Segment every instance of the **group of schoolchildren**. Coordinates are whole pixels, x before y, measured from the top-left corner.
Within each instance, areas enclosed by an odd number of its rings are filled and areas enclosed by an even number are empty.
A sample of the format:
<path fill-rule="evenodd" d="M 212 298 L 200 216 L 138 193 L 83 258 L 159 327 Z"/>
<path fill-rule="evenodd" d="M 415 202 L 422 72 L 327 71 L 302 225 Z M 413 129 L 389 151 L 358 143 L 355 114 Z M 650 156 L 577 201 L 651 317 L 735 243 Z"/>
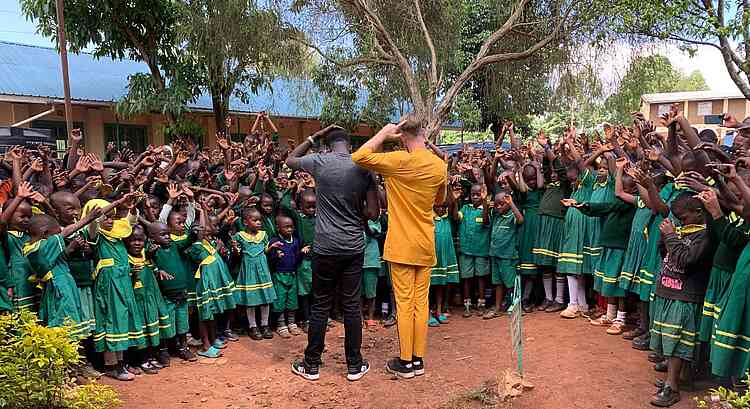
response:
<path fill-rule="evenodd" d="M 432 270 L 430 327 L 449 323 L 453 292 L 463 300 L 463 317 L 497 318 L 509 310 L 512 297 L 520 298 L 523 312 L 544 311 L 568 319 L 583 318 L 631 341 L 634 348 L 653 351 L 648 358 L 669 375 L 658 383 L 651 404 L 667 407 L 679 401 L 680 377 L 704 361 L 717 376 L 740 382 L 750 364 L 750 303 L 746 303 L 750 231 L 743 222 L 746 203 L 750 204 L 749 175 L 750 122 L 739 123 L 727 115 L 725 126 L 738 128 L 733 147 L 720 146 L 714 131 L 696 132 L 676 106 L 659 120 L 667 131 L 657 132 L 653 123 L 636 114 L 632 126 L 605 126 L 603 138 L 568 130 L 554 142 L 541 133 L 533 140 L 522 144 L 509 121 L 499 129 L 494 153 L 466 148 L 450 157 L 431 144 L 431 149 L 446 161 L 450 180 L 446 202 L 434 206 L 437 263 Z M 49 149 L 10 148 L 0 168 L 8 176 L 0 189 L 4 200 L 0 217 L 4 263 L 0 267 L 0 311 L 34 310 L 48 327 L 67 325 L 87 360 L 80 370 L 82 376 L 98 376 L 92 365 L 103 366 L 108 377 L 127 381 L 142 373 L 153 374 L 169 364 L 171 355 L 191 362 L 198 359 L 189 347 L 197 347 L 197 355 L 207 359 L 219 358 L 228 341 L 239 341 L 235 329 L 243 326 L 254 341 L 273 338 L 272 326 L 282 339 L 303 334 L 309 312 L 312 282 L 311 257 L 316 211 L 315 183 L 307 172 L 288 170 L 283 164 L 288 150 L 264 132 L 264 122 L 274 131 L 271 120 L 260 114 L 251 134 L 238 143 L 218 135 L 219 150 L 201 149 L 187 138 L 165 146 L 147 148 L 140 156 L 109 145 L 106 162 L 79 149 L 81 134 L 72 132 L 70 148 L 62 161 L 52 159 Z M 385 195 L 381 188 L 381 217 L 367 222 L 362 284 L 365 325 L 374 328 L 377 300 L 382 299 L 384 325 L 394 324 L 387 268 L 380 258 L 388 223 Z M 520 276 L 521 294 L 511 294 Z"/>
<path fill-rule="evenodd" d="M 579 134 L 570 128 L 554 143 L 541 132 L 535 139 L 523 145 L 514 134 L 513 124 L 507 121 L 499 131 L 494 155 L 465 147 L 458 155 L 444 158 L 449 163 L 451 186 L 448 202 L 434 207 L 438 264 L 433 271 L 434 312 L 430 325 L 437 326 L 443 321 L 443 284 L 463 282 L 464 318 L 477 314 L 488 320 L 499 316 L 513 305 L 507 291 L 513 289 L 516 276 L 521 278 L 520 308 L 526 314 L 536 311 L 559 314 L 564 319 L 583 318 L 611 334 L 631 340 L 634 349 L 653 351 L 648 356 L 656 371 L 668 373 L 664 380 L 658 380 L 650 404 L 668 408 L 680 400 L 679 387 L 711 372 L 718 382 L 742 387 L 750 362 L 750 308 L 747 277 L 750 273 L 750 230 L 743 220 L 750 209 L 750 158 L 746 156 L 750 145 L 750 117 L 741 123 L 726 114 L 724 127 L 737 129 L 733 144 L 722 145 L 714 130 L 697 131 L 675 106 L 659 118 L 663 131 L 656 132 L 654 123 L 635 113 L 631 126 L 604 125 L 604 136 Z M 487 306 L 487 286 L 495 286 L 494 306 Z M 504 145 L 505 135 L 510 134 L 510 146 Z"/>

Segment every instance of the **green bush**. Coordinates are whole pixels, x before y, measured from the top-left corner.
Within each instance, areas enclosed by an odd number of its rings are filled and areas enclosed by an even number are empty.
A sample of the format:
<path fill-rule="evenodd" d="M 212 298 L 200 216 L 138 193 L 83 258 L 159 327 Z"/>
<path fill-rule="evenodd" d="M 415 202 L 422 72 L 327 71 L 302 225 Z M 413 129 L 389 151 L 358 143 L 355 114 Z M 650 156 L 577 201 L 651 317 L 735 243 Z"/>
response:
<path fill-rule="evenodd" d="M 68 408 L 101 409 L 112 407 L 118 403 L 111 388 L 101 385 L 90 385 L 84 388 L 76 387 L 69 373 L 80 363 L 77 342 L 69 337 L 69 327 L 48 328 L 38 324 L 36 314 L 26 311 L 20 313 L 0 315 L 0 408 L 17 409 L 44 408 L 53 409 Z M 93 397 L 86 406 L 81 406 L 80 401 L 88 397 Z"/>
<path fill-rule="evenodd" d="M 695 398 L 697 402 L 697 408 L 702 409 L 750 409 L 750 389 L 745 389 L 742 394 L 730 390 L 723 387 L 720 387 L 716 389 L 711 389 L 708 396 L 701 398 Z M 746 384 L 750 384 L 750 375 L 745 380 Z"/>

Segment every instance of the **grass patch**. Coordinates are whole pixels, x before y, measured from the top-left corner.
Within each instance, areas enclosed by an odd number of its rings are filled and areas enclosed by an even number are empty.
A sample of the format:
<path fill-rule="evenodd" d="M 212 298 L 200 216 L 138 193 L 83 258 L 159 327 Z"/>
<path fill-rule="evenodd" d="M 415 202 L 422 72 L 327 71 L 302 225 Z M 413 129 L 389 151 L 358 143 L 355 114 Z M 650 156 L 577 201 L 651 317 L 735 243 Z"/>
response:
<path fill-rule="evenodd" d="M 463 392 L 453 397 L 438 408 L 441 409 L 512 409 L 512 401 L 500 401 L 497 391 L 498 385 L 496 381 L 486 381 L 481 387 Z"/>

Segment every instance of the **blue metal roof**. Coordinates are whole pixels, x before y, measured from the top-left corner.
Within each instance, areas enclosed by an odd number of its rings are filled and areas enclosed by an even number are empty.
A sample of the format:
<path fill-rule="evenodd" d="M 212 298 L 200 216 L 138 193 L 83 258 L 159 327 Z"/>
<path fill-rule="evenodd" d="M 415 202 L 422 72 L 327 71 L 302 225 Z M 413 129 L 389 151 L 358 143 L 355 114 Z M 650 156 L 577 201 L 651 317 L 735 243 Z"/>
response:
<path fill-rule="evenodd" d="M 64 97 L 59 55 L 55 49 L 51 48 L 0 41 L 0 94 L 24 96 L 45 97 L 59 99 Z M 127 92 L 128 76 L 135 73 L 149 72 L 145 63 L 128 60 L 114 60 L 107 57 L 95 58 L 92 54 L 86 53 L 74 54 L 69 52 L 68 59 L 71 95 L 74 100 L 112 102 L 121 99 Z M 230 111 L 254 112 L 266 111 L 278 116 L 301 117 L 319 117 L 322 105 L 322 96 L 310 80 L 300 80 L 278 79 L 273 82 L 271 89 L 262 89 L 248 105 L 233 96 L 230 102 Z M 209 93 L 203 93 L 195 103 L 188 104 L 191 108 L 212 109 L 211 99 Z"/>

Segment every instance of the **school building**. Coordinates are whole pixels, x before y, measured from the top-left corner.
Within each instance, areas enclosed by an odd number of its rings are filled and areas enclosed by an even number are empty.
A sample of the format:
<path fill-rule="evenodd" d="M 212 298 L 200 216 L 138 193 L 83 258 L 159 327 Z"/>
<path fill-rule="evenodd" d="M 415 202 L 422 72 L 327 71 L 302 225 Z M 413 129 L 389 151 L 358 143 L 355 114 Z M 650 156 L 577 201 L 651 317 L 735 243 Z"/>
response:
<path fill-rule="evenodd" d="M 713 129 L 721 138 L 726 132 L 726 128 L 722 128 L 722 114 L 729 113 L 741 121 L 750 115 L 750 102 L 739 91 L 731 92 L 701 91 L 693 92 L 679 92 L 646 94 L 641 97 L 641 110 L 647 119 L 658 123 L 659 116 L 670 111 L 671 104 L 676 103 L 681 104 L 683 114 L 691 124 L 700 130 L 708 128 Z"/>
<path fill-rule="evenodd" d="M 126 119 L 118 117 L 114 110 L 115 103 L 127 93 L 128 77 L 133 74 L 149 72 L 145 64 L 128 60 L 113 60 L 107 57 L 97 58 L 90 53 L 69 54 L 68 59 L 74 128 L 82 128 L 86 150 L 103 154 L 108 142 L 127 140 L 134 150 L 141 150 L 150 144 L 158 145 L 166 143 L 163 131 L 168 122 L 159 112 Z M 55 49 L 0 41 L 0 127 L 7 127 L 33 117 L 36 118 L 19 127 L 49 130 L 56 140 L 58 152 L 64 152 L 67 142 L 67 135 L 65 131 L 64 96 L 59 54 Z M 230 112 L 233 122 L 231 133 L 235 136 L 249 133 L 258 111 L 268 112 L 278 129 L 280 142 L 290 140 L 297 143 L 321 128 L 318 118 L 322 105 L 322 97 L 314 85 L 308 80 L 279 80 L 274 81 L 270 90 L 263 90 L 247 104 L 234 97 L 230 102 Z M 202 143 L 214 148 L 216 130 L 210 95 L 204 93 L 193 103 L 188 104 L 188 118 L 204 127 L 205 133 Z M 366 126 L 360 126 L 353 136 L 364 139 L 372 135 L 374 131 Z"/>

